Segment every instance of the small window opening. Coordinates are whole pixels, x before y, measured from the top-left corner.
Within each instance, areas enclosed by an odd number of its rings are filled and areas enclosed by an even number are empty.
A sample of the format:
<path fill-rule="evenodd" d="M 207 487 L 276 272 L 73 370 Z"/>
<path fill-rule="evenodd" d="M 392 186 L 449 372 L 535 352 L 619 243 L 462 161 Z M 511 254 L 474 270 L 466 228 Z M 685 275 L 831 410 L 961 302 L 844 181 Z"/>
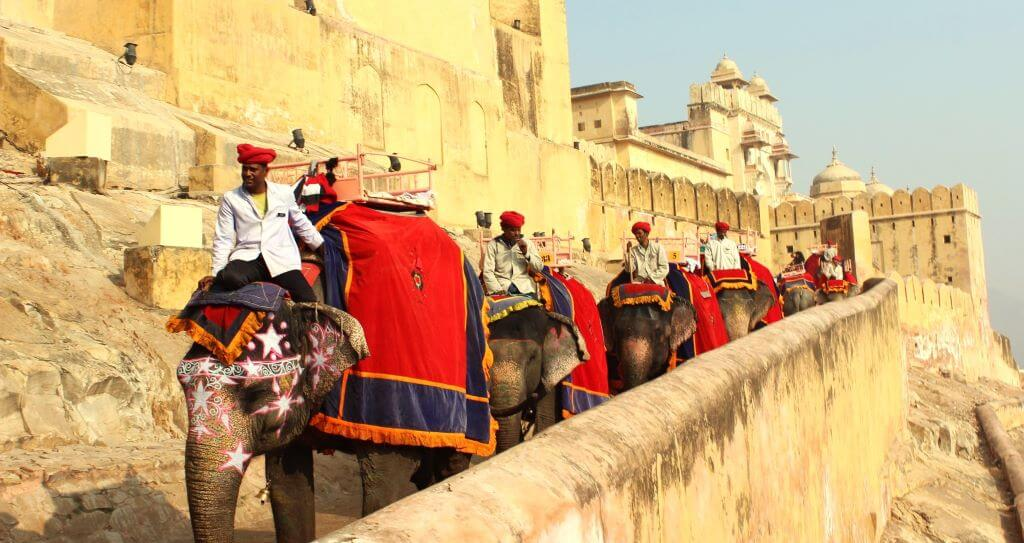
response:
<path fill-rule="evenodd" d="M 595 120 L 594 123 L 594 128 L 597 129 L 602 127 L 602 121 L 600 120 Z"/>
<path fill-rule="evenodd" d="M 944 235 L 943 238 L 944 239 L 944 243 L 949 244 L 951 243 L 951 235 Z"/>
<path fill-rule="evenodd" d="M 950 285 L 953 281 L 953 277 L 951 276 L 947 276 L 947 283 L 950 283 Z"/>
<path fill-rule="evenodd" d="M 578 131 L 584 131 L 585 129 L 585 122 L 582 122 L 577 124 Z"/>
<path fill-rule="evenodd" d="M 794 251 L 794 246 L 792 245 L 787 245 L 787 253 L 793 253 Z"/>

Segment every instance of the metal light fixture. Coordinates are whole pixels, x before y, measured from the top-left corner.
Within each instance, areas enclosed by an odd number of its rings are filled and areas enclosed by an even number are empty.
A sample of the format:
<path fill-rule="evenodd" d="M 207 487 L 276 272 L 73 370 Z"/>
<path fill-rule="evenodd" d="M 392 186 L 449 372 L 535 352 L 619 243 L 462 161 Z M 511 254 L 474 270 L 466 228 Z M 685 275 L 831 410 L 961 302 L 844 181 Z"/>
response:
<path fill-rule="evenodd" d="M 583 248 L 585 252 L 590 253 L 592 248 L 591 246 L 591 242 L 590 238 L 584 238 L 580 241 L 582 241 Z"/>
<path fill-rule="evenodd" d="M 293 138 L 289 146 L 290 147 L 301 150 L 304 150 L 305 141 L 301 127 L 296 129 L 292 130 L 292 134 Z"/>
<path fill-rule="evenodd" d="M 477 227 L 484 228 L 485 226 L 486 213 L 483 211 L 475 211 L 475 218 Z"/>
<path fill-rule="evenodd" d="M 532 233 L 533 237 L 544 237 L 545 233 L 546 232 L 540 231 L 536 232 L 534 232 Z"/>
<path fill-rule="evenodd" d="M 306 8 L 305 9 L 306 13 L 314 16 L 318 14 L 313 0 L 305 0 L 305 4 Z"/>
<path fill-rule="evenodd" d="M 491 212 L 488 212 L 484 213 L 484 228 L 486 228 L 490 229 L 492 225 L 492 214 Z"/>
<path fill-rule="evenodd" d="M 124 52 L 119 59 L 129 66 L 133 66 L 137 60 L 137 44 L 129 42 L 124 44 Z"/>
<path fill-rule="evenodd" d="M 401 163 L 396 153 L 392 153 L 388 158 L 390 164 L 388 172 L 397 172 L 401 170 Z"/>
<path fill-rule="evenodd" d="M 514 19 L 512 24 L 513 28 L 518 30 L 521 29 L 521 20 L 519 19 Z"/>

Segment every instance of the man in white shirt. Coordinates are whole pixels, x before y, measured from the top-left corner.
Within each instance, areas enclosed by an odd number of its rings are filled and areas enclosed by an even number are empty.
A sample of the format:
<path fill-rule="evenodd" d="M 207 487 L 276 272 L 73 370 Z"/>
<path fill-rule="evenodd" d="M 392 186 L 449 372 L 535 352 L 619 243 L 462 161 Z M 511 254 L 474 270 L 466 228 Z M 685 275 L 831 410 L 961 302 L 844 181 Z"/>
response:
<path fill-rule="evenodd" d="M 531 276 L 532 273 L 538 273 L 543 269 L 543 264 L 535 245 L 529 240 L 522 238 L 521 229 L 525 223 L 524 216 L 514 211 L 505 211 L 500 217 L 502 235 L 491 240 L 486 247 L 482 273 L 485 291 L 489 295 L 523 295 L 536 297 L 536 286 Z"/>
<path fill-rule="evenodd" d="M 819 272 L 826 280 L 843 280 L 845 277 L 842 261 L 839 257 L 836 245 L 829 239 L 822 254 L 819 268 Z"/>
<path fill-rule="evenodd" d="M 715 224 L 716 237 L 708 240 L 702 248 L 704 259 L 704 269 L 709 271 L 741 268 L 741 260 L 737 244 L 732 240 L 727 238 L 727 233 L 730 227 L 727 223 L 720 221 Z"/>
<path fill-rule="evenodd" d="M 276 158 L 276 152 L 271 149 L 258 148 L 248 144 L 241 144 L 237 148 L 243 184 L 223 195 L 218 213 L 213 246 L 212 274 L 199 281 L 200 289 L 235 290 L 255 281 L 268 281 L 286 289 L 295 302 L 316 302 L 314 291 L 301 273 L 301 258 L 295 235 L 315 251 L 323 245 L 323 238 L 306 216 L 298 207 L 291 186 L 267 182 L 268 164 Z"/>
<path fill-rule="evenodd" d="M 631 245 L 628 249 L 628 269 L 633 283 L 650 283 L 663 285 L 669 271 L 667 253 L 663 246 L 649 239 L 651 228 L 649 223 L 640 221 L 634 224 L 631 230 L 637 241 L 637 245 Z"/>

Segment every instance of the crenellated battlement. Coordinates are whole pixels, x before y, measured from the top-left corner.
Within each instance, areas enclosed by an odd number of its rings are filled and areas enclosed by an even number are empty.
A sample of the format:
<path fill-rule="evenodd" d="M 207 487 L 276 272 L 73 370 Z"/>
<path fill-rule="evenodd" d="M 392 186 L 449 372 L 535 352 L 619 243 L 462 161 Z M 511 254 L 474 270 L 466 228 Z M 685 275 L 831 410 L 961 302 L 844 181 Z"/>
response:
<path fill-rule="evenodd" d="M 780 128 L 782 124 L 781 116 L 777 108 L 771 103 L 753 95 L 743 88 L 725 88 L 715 83 L 705 82 L 690 85 L 690 107 L 708 104 L 719 107 L 728 112 L 740 110 L 769 122 Z"/>

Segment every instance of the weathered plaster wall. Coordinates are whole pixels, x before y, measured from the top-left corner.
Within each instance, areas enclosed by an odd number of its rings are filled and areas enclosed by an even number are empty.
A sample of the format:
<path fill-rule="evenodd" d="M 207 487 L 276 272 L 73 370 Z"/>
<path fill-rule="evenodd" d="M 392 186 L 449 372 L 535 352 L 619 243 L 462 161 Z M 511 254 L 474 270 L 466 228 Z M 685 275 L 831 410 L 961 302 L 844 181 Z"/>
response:
<path fill-rule="evenodd" d="M 975 300 L 967 293 L 957 288 L 912 276 L 901 277 L 896 273 L 890 273 L 889 278 L 898 284 L 901 329 L 906 337 L 905 346 L 909 362 L 933 369 L 956 372 L 973 381 L 982 377 L 1000 380 L 1016 386 L 1021 384 L 1020 374 L 1006 338 L 991 329 L 987 312 L 978 307 Z"/>
<path fill-rule="evenodd" d="M 873 541 L 879 539 L 889 515 L 889 451 L 905 423 L 907 394 L 896 285 L 885 282 L 862 296 L 809 310 L 703 356 L 664 377 L 558 425 L 536 438 L 447 481 L 371 515 L 319 541 L 561 541 Z"/>

